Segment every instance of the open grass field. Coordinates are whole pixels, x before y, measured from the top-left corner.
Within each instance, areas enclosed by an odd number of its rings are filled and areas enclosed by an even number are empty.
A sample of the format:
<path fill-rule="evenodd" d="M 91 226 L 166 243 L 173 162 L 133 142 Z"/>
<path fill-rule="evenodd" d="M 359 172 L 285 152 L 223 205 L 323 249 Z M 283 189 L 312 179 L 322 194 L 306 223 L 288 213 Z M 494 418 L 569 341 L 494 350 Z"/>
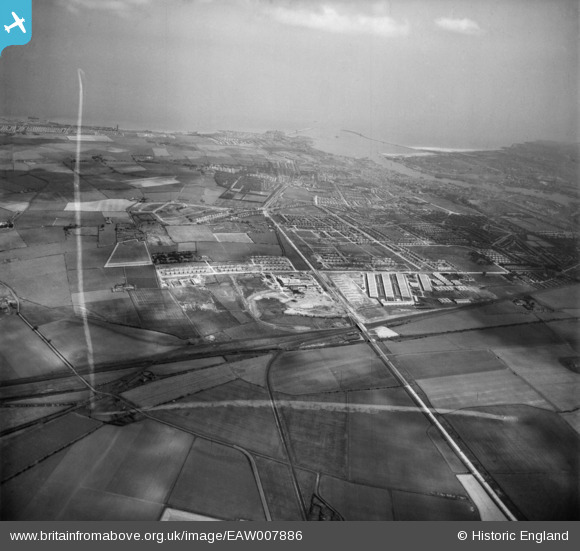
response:
<path fill-rule="evenodd" d="M 148 265 L 152 263 L 150 256 L 145 243 L 141 241 L 133 240 L 118 243 L 105 265 L 106 268 L 114 267 L 135 266 Z"/>
<path fill-rule="evenodd" d="M 336 411 L 315 405 L 311 408 L 280 407 L 279 410 L 286 432 L 289 436 L 289 442 L 294 463 L 299 466 L 341 477 L 345 477 L 347 472 L 347 411 Z M 330 395 L 326 394 L 305 396 L 300 399 L 304 402 L 345 404 L 345 394 L 336 392 Z M 287 400 L 288 396 L 276 393 L 276 401 Z"/>
<path fill-rule="evenodd" d="M 249 383 L 262 387 L 266 387 L 266 369 L 272 357 L 271 353 L 243 360 L 229 363 L 230 367 L 237 377 Z"/>
<path fill-rule="evenodd" d="M 111 290 L 116 284 L 125 282 L 125 275 L 122 268 L 91 268 L 82 270 L 82 275 L 84 290 L 86 292 L 101 290 L 106 290 L 111 294 Z M 79 293 L 79 287 L 78 272 L 75 268 L 67 271 L 67 276 L 69 284 L 70 293 Z"/>
<path fill-rule="evenodd" d="M 80 487 L 73 494 L 60 515 L 60 519 L 65 519 L 71 521 L 116 521 L 120 519 L 128 521 L 153 521 L 158 520 L 163 509 L 163 504 L 130 497 L 111 492 L 90 488 Z"/>
<path fill-rule="evenodd" d="M 56 219 L 61 218 L 68 221 L 69 224 L 74 218 L 74 212 L 66 212 L 59 210 L 51 210 L 55 208 L 53 205 L 50 210 L 35 211 L 27 210 L 21 215 L 19 217 L 17 226 L 18 230 L 25 229 L 36 228 L 44 226 L 53 226 Z M 60 226 L 68 224 L 60 224 Z"/>
<path fill-rule="evenodd" d="M 509 302 L 499 303 L 500 304 L 485 305 L 474 308 L 455 310 L 418 320 L 412 320 L 407 323 L 392 328 L 403 336 L 424 335 L 483 328 L 513 324 L 524 324 L 537 321 L 536 317 L 529 312 Z"/>
<path fill-rule="evenodd" d="M 215 233 L 214 235 L 218 242 L 241 243 L 254 243 L 248 236 L 246 233 Z"/>
<path fill-rule="evenodd" d="M 229 261 L 236 262 L 240 262 L 248 260 L 252 256 L 282 256 L 281 248 L 277 245 L 245 243 L 212 242 L 204 241 L 197 241 L 197 251 L 199 255 L 208 256 L 213 262 L 225 262 Z"/>
<path fill-rule="evenodd" d="M 163 414 L 163 418 L 170 419 L 175 424 L 186 428 L 199 434 L 233 443 L 266 456 L 284 460 L 285 456 L 277 429 L 272 409 L 269 402 L 268 393 L 263 389 L 242 381 L 233 381 L 205 389 L 167 405 L 172 409 L 155 411 L 156 415 Z M 201 374 L 206 370 L 195 372 Z"/>
<path fill-rule="evenodd" d="M 107 301 L 114 302 L 114 301 L 126 299 L 126 295 L 119 293 L 113 293 L 109 287 L 109 289 L 105 289 L 89 291 L 85 291 L 82 293 L 71 293 L 72 302 L 76 312 L 83 304 L 90 304 L 90 303 Z"/>
<path fill-rule="evenodd" d="M 580 352 L 580 320 L 576 319 L 571 319 L 569 320 L 563 320 L 548 322 L 547 326 L 555 332 L 561 339 L 569 344 L 577 353 Z"/>
<path fill-rule="evenodd" d="M 65 410 L 72 406 L 44 406 L 40 405 L 35 407 L 0 407 L 0 433 L 20 427 L 31 422 L 53 415 Z"/>
<path fill-rule="evenodd" d="M 283 330 L 272 327 L 259 322 L 251 322 L 225 329 L 223 333 L 231 340 L 238 340 L 244 342 L 262 338 L 273 338 L 286 336 L 294 333 L 287 332 Z M 270 344 L 274 345 L 275 340 L 269 340 Z"/>
<path fill-rule="evenodd" d="M 90 520 L 110 519 L 121 520 L 157 520 L 173 486 L 193 441 L 191 436 L 151 421 L 145 421 L 124 427 L 104 426 L 68 448 L 44 461 L 3 485 L 2 519 L 22 519 L 55 520 L 63 519 Z"/>
<path fill-rule="evenodd" d="M 0 251 L 5 251 L 19 248 L 23 248 L 27 246 L 27 244 L 22 238 L 16 230 L 7 231 L 3 230 L 5 231 L 0 231 Z"/>
<path fill-rule="evenodd" d="M 505 366 L 489 350 L 455 350 L 451 351 L 398 355 L 391 358 L 404 375 L 414 379 L 422 379 L 452 375 L 499 370 Z"/>
<path fill-rule="evenodd" d="M 74 240 L 48 244 L 44 245 L 36 245 L 13 249 L 0 252 L 0 260 L 9 260 L 10 262 L 23 261 L 29 261 L 48 257 L 61 255 L 70 251 L 76 246 Z M 89 238 L 81 237 L 81 240 L 84 244 L 86 239 L 94 240 L 94 238 Z"/>
<path fill-rule="evenodd" d="M 248 460 L 240 451 L 203 439 L 196 439 L 181 471 L 169 500 L 169 506 L 222 519 L 237 520 L 266 520 L 253 474 Z"/>
<path fill-rule="evenodd" d="M 55 227 L 32 228 L 21 230 L 18 232 L 27 245 L 33 246 L 34 245 L 38 245 L 61 242 L 67 239 L 66 235 L 62 227 L 53 226 Z"/>
<path fill-rule="evenodd" d="M 154 266 L 151 265 L 147 266 L 128 266 L 124 267 L 124 270 L 127 283 L 133 285 L 138 289 L 156 289 L 159 287 Z"/>
<path fill-rule="evenodd" d="M 82 269 L 85 270 L 93 268 L 103 268 L 115 248 L 112 246 L 102 247 L 96 248 L 96 243 L 94 248 L 83 248 L 82 265 Z M 73 248 L 65 254 L 65 258 L 67 270 L 77 270 L 77 256 L 76 247 Z"/>
<path fill-rule="evenodd" d="M 449 341 L 459 348 L 465 349 L 480 348 L 493 348 L 511 346 L 525 346 L 531 342 L 538 346 L 556 344 L 561 342 L 560 338 L 552 331 L 544 325 L 536 324 L 526 324 L 524 325 L 498 328 L 494 328 L 456 333 L 446 335 Z"/>
<path fill-rule="evenodd" d="M 169 496 L 170 490 L 181 468 L 193 441 L 193 437 L 170 427 L 148 420 L 121 427 L 111 435 L 107 449 L 101 452 L 100 462 L 96 464 L 97 468 L 89 470 L 90 474 L 84 481 L 84 486 L 90 488 L 152 502 L 165 502 Z"/>
<path fill-rule="evenodd" d="M 390 340 L 381 344 L 383 348 L 387 347 L 390 353 L 402 356 L 409 354 L 421 354 L 435 352 L 443 352 L 452 350 L 456 350 L 460 347 L 450 341 L 449 338 L 443 335 L 430 336 L 397 342 L 397 341 Z"/>
<path fill-rule="evenodd" d="M 0 382 L 30 377 L 45 376 L 60 372 L 68 372 L 68 368 L 40 338 L 17 316 L 6 316 L 0 319 L 0 331 L 2 343 L 0 350 L 0 363 L 3 367 L 0 371 Z"/>
<path fill-rule="evenodd" d="M 200 310 L 186 309 L 186 313 L 192 324 L 201 336 L 205 336 L 223 332 L 233 328 L 238 328 L 240 324 L 237 320 L 231 313 L 226 311 L 204 310 Z M 255 336 L 257 332 L 253 331 L 251 335 Z"/>
<path fill-rule="evenodd" d="M 279 520 L 301 520 L 301 514 L 296 494 L 294 490 L 289 466 L 285 464 L 273 461 L 257 456 L 255 460 L 273 522 Z"/>
<path fill-rule="evenodd" d="M 576 284 L 570 286 L 560 287 L 552 289 L 533 293 L 533 296 L 537 302 L 550 308 L 557 310 L 566 310 L 570 309 L 575 310 L 580 310 L 580 285 L 576 283 Z"/>
<path fill-rule="evenodd" d="M 266 231 L 264 232 L 250 232 L 247 234 L 254 243 L 259 244 L 267 244 L 278 245 L 278 239 L 275 231 Z"/>
<path fill-rule="evenodd" d="M 99 321 L 136 327 L 141 327 L 142 325 L 133 303 L 127 295 L 120 295 L 111 300 L 101 300 L 88 302 L 85 306 L 85 310 L 89 318 L 93 318 Z M 80 312 L 80 309 L 75 308 L 75 312 Z"/>
<path fill-rule="evenodd" d="M 1 477 L 3 481 L 30 466 L 36 462 L 50 455 L 99 427 L 101 423 L 74 413 L 70 413 L 57 419 L 18 432 L 0 439 L 0 457 L 2 457 L 2 470 Z"/>
<path fill-rule="evenodd" d="M 580 407 L 580 375 L 568 369 L 561 363 L 560 359 L 573 357 L 577 356 L 576 352 L 567 344 L 546 346 L 531 346 L 496 349 L 493 351 L 507 364 L 510 369 L 536 389 L 559 410 L 572 410 Z"/>
<path fill-rule="evenodd" d="M 565 419 L 574 430 L 580 435 L 580 409 L 572 412 L 562 413 L 560 414 L 563 419 Z"/>
<path fill-rule="evenodd" d="M 417 520 L 440 521 L 448 521 L 479 520 L 479 515 L 476 509 L 471 502 L 466 499 L 455 499 L 417 493 L 413 493 L 394 490 L 392 494 L 394 513 L 395 520 L 413 521 Z"/>
<path fill-rule="evenodd" d="M 128 292 L 137 312 L 142 327 L 146 329 L 167 333 L 183 338 L 190 338 L 198 335 L 189 319 L 184 312 L 169 290 L 165 289 L 136 289 Z"/>
<path fill-rule="evenodd" d="M 187 242 L 206 241 L 204 242 L 213 241 L 217 241 L 217 239 L 214 235 L 210 227 L 210 226 L 199 224 L 201 225 L 184 225 L 186 226 L 175 225 L 167 226 L 166 229 L 169 236 L 175 243 Z"/>
<path fill-rule="evenodd" d="M 194 287 L 183 287 L 179 288 L 172 288 L 171 292 L 183 309 L 197 331 L 200 335 L 204 336 L 220 332 L 230 328 L 239 326 L 239 322 L 207 289 L 201 289 Z"/>
<path fill-rule="evenodd" d="M 560 521 L 564 520 L 577 522 L 580 517 L 580 503 L 578 485 L 578 470 L 574 473 L 542 473 L 494 474 L 494 478 L 505 492 L 515 503 L 526 519 L 532 521 Z"/>
<path fill-rule="evenodd" d="M 145 188 L 161 186 L 177 184 L 180 183 L 175 178 L 171 177 L 151 177 L 147 178 L 142 178 L 127 180 L 125 182 L 130 185 L 137 188 Z"/>
<path fill-rule="evenodd" d="M 303 394 L 327 392 L 349 389 L 395 386 L 397 384 L 393 376 L 388 372 L 374 352 L 366 343 L 362 343 L 349 346 L 312 350 L 307 350 L 284 353 L 275 363 L 272 368 L 272 385 L 276 391 L 291 394 Z"/>
<path fill-rule="evenodd" d="M 11 262 L 3 265 L 2 270 L 2 280 L 8 284 L 14 289 L 18 296 L 49 307 L 71 305 L 71 298 L 66 275 L 66 268 L 63 255 L 59 254 L 51 256 Z"/>
<path fill-rule="evenodd" d="M 526 473 L 577 472 L 580 449 L 580 439 L 573 429 L 554 412 L 523 405 L 505 405 L 477 408 L 481 411 L 518 419 L 514 421 L 502 421 L 481 417 L 450 414 L 446 416 L 463 440 L 475 454 L 490 473 Z"/>
<path fill-rule="evenodd" d="M 393 505 L 391 495 L 388 490 L 360 484 L 356 484 L 325 475 L 321 477 L 319 492 L 322 498 L 341 514 L 346 521 L 380 521 L 393 520 Z"/>
<path fill-rule="evenodd" d="M 533 387 L 507 369 L 445 376 L 426 379 L 418 379 L 417 382 L 428 397 L 434 407 L 441 410 L 451 410 L 483 406 L 507 404 L 523 404 L 545 409 L 553 409 L 552 405 L 545 400 Z"/>
<path fill-rule="evenodd" d="M 359 411 L 350 411 L 348 417 L 348 481 L 380 487 L 427 493 L 436 492 L 463 496 L 465 493 L 448 464 L 427 433 L 429 422 L 420 412 L 414 412 L 414 403 L 399 389 L 384 389 L 370 393 L 365 392 L 349 393 L 349 403 L 364 403 L 368 401 L 377 405 L 392 406 L 406 406 L 413 409 L 406 411 L 386 410 L 371 414 Z M 365 400 L 365 394 L 370 395 Z"/>
<path fill-rule="evenodd" d="M 120 362 L 160 357 L 167 353 L 183 347 L 183 341 L 170 335 L 134 328 L 100 323 L 91 321 L 89 325 L 93 344 L 95 365 L 108 364 L 116 364 Z M 86 367 L 86 345 L 82 321 L 69 319 L 43 324 L 39 329 L 65 357 L 76 367 Z"/>
<path fill-rule="evenodd" d="M 72 306 L 56 307 L 49 308 L 23 299 L 20 299 L 20 305 L 21 311 L 30 323 L 38 326 L 61 319 L 74 317 L 74 311 Z"/>
<path fill-rule="evenodd" d="M 136 202 L 123 199 L 103 199 L 96 201 L 84 201 L 80 203 L 80 210 L 90 212 L 113 211 L 125 211 Z M 76 204 L 71 202 L 67 204 L 64 210 L 67 211 L 76 211 L 77 209 Z"/>
<path fill-rule="evenodd" d="M 170 402 L 215 386 L 219 386 L 235 379 L 234 375 L 226 363 L 219 365 L 170 377 L 134 388 L 123 393 L 125 398 L 143 407 L 151 407 Z"/>

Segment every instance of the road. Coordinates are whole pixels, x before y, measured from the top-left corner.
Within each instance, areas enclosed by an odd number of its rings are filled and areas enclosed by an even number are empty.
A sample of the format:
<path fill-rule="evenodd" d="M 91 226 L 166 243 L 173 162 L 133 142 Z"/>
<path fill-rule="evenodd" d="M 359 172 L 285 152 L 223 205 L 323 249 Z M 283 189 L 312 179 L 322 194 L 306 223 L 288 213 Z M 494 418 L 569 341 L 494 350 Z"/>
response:
<path fill-rule="evenodd" d="M 271 515 L 259 473 L 253 457 L 249 451 L 242 447 L 216 438 L 211 438 L 197 433 L 180 426 L 156 417 L 120 395 L 100 390 L 78 372 L 72 363 L 67 360 L 49 340 L 35 326 L 31 324 L 21 312 L 18 298 L 15 292 L 7 285 L 0 282 L 12 292 L 17 302 L 17 314 L 22 320 L 52 351 L 92 393 L 91 398 L 91 403 L 98 397 L 107 397 L 112 398 L 125 405 L 128 413 L 134 412 L 152 420 L 190 434 L 237 450 L 244 454 L 250 464 L 260 498 L 266 520 L 271 521 Z M 43 422 L 46 419 L 40 419 L 39 422 Z"/>
<path fill-rule="evenodd" d="M 338 215 L 330 211 L 326 208 L 322 206 L 319 206 L 320 209 L 327 213 L 327 214 L 336 218 L 341 222 L 356 230 L 374 243 L 382 248 L 386 248 L 389 253 L 397 256 L 402 259 L 405 263 L 409 264 L 419 271 L 423 271 L 423 267 L 419 266 L 413 262 L 402 255 L 394 251 L 387 247 L 382 243 L 372 236 L 364 231 L 353 224 L 345 220 Z"/>
<path fill-rule="evenodd" d="M 273 223 L 310 268 L 313 274 L 327 292 L 341 303 L 349 314 L 353 322 L 389 371 L 397 380 L 413 401 L 441 434 L 473 476 L 481 485 L 487 494 L 509 520 L 514 521 L 518 520 L 495 491 L 490 485 L 447 430 L 438 419 L 401 373 L 389 359 L 378 344 L 375 338 L 371 336 L 365 324 L 347 301 L 333 288 L 332 283 L 317 270 L 294 244 L 276 221 L 270 217 L 268 212 L 264 211 L 265 215 L 270 218 Z"/>
<path fill-rule="evenodd" d="M 279 354 L 275 354 L 269 362 L 267 367 L 266 376 L 267 388 L 273 413 L 280 438 L 283 445 L 288 462 L 290 468 L 293 486 L 300 509 L 303 520 L 307 520 L 307 509 L 299 485 L 294 465 L 292 459 L 289 442 L 288 443 L 282 422 L 282 420 L 277 407 L 271 384 L 271 367 L 278 357 Z"/>

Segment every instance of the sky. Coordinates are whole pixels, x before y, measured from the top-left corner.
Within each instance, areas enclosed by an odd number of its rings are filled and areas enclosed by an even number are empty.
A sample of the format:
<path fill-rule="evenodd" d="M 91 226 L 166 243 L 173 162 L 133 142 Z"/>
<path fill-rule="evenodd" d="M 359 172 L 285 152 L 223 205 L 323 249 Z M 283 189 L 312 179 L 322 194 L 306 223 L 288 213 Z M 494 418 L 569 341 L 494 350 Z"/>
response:
<path fill-rule="evenodd" d="M 540 139 L 578 142 L 578 2 L 565 0 L 43 0 L 33 0 L 32 39 L 28 45 L 5 48 L 0 58 L 0 114 L 7 116 L 36 116 L 53 120 L 76 120 L 78 93 L 77 68 L 84 71 L 84 119 L 95 124 L 177 131 L 297 129 L 314 128 L 331 131 L 352 129 L 374 138 L 405 145 L 443 147 L 493 147 Z"/>

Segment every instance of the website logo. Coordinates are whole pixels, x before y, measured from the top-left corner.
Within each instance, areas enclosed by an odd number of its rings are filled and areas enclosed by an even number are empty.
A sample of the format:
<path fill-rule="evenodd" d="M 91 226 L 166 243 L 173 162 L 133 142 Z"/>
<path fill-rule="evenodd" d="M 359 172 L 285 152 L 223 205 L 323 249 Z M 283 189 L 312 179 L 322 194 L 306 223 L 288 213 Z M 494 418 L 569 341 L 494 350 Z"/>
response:
<path fill-rule="evenodd" d="M 5 47 L 26 44 L 31 40 L 32 26 L 32 9 L 31 4 L 32 0 L 0 0 L 0 56 Z"/>

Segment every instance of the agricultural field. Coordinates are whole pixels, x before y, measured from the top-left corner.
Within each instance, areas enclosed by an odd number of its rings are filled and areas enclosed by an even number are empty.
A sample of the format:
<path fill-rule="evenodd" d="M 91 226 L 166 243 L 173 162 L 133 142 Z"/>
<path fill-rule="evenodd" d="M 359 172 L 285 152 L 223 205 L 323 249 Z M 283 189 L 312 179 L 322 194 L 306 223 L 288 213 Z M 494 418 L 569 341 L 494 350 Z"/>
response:
<path fill-rule="evenodd" d="M 51 405 L 38 405 L 33 407 L 4 407 L 0 406 L 0 435 L 11 432 L 16 429 L 23 426 L 48 417 L 53 416 L 70 408 L 70 405 L 57 406 Z"/>
<path fill-rule="evenodd" d="M 195 513 L 200 513 L 222 519 L 245 520 L 265 520 L 264 512 L 250 463 L 240 451 L 205 439 L 197 438 L 193 445 L 182 468 L 168 502 L 173 507 Z"/>
<path fill-rule="evenodd" d="M 292 461 L 298 466 L 327 473 L 339 477 L 343 477 L 347 475 L 348 450 L 347 429 L 349 417 L 347 413 L 345 393 L 337 393 L 302 396 L 298 407 L 291 405 L 296 400 L 289 400 L 290 397 L 277 392 L 275 398 L 277 403 L 282 402 L 284 407 L 277 406 L 279 410 L 288 440 Z"/>
<path fill-rule="evenodd" d="M 446 418 L 498 484 L 528 520 L 551 519 L 577 519 L 579 502 L 578 481 L 578 458 L 580 451 L 580 437 L 556 413 L 524 405 L 505 405 L 478 408 L 481 412 L 515 419 L 509 422 L 495 420 L 489 417 L 448 414 Z"/>
<path fill-rule="evenodd" d="M 538 346 L 514 347 L 493 350 L 511 370 L 539 392 L 544 398 L 558 410 L 574 410 L 580 407 L 580 373 L 573 371 L 567 364 L 567 360 L 574 360 L 578 358 L 577 354 L 568 344 L 556 344 L 558 345 Z"/>
<path fill-rule="evenodd" d="M 393 324 L 393 329 L 403 336 L 424 335 L 483 328 L 519 324 L 533 323 L 538 321 L 536 315 L 514 304 L 510 300 L 489 305 L 474 306 L 467 309 L 457 309 L 447 312 L 441 312 L 419 320 L 411 319 L 400 325 Z"/>
<path fill-rule="evenodd" d="M 152 262 L 146 246 L 144 242 L 134 240 L 117 243 L 113 252 L 105 265 L 106 268 L 131 266 L 138 266 L 151 264 Z"/>
<path fill-rule="evenodd" d="M 227 363 L 194 371 L 168 377 L 158 381 L 136 387 L 123 393 L 123 397 L 140 406 L 149 408 L 170 402 L 215 386 L 219 386 L 235 379 L 235 376 Z"/>
<path fill-rule="evenodd" d="M 162 425 L 148 421 L 124 427 L 104 426 L 74 444 L 51 456 L 36 467 L 22 473 L 3 485 L 2 515 L 3 519 L 32 519 L 55 520 L 63 519 L 86 520 L 108 519 L 141 520 L 157 520 L 161 515 L 163 505 L 167 500 L 193 441 L 191 436 Z"/>
<path fill-rule="evenodd" d="M 94 361 L 96 365 L 118 364 L 120 362 L 159 358 L 168 353 L 184 346 L 184 341 L 170 335 L 146 330 L 122 326 L 117 326 L 91 321 L 89 325 L 93 349 Z M 81 321 L 76 319 L 51 322 L 40 326 L 39 330 L 63 355 L 69 361 L 79 369 L 87 366 L 86 347 L 85 335 Z"/>
<path fill-rule="evenodd" d="M 441 411 L 457 410 L 491 405 L 510 404 L 522 404 L 545 409 L 552 409 L 551 404 L 544 399 L 537 391 L 519 377 L 510 371 L 503 369 L 502 370 L 481 372 L 435 377 L 427 379 L 417 379 L 417 383 L 426 394 L 434 407 Z"/>
<path fill-rule="evenodd" d="M 146 329 L 170 334 L 182 338 L 192 338 L 197 336 L 197 332 L 184 312 L 169 290 L 165 289 L 134 289 L 136 290 L 127 291 L 134 305 L 142 328 Z"/>
<path fill-rule="evenodd" d="M 391 493 L 385 489 L 353 483 L 325 475 L 321 477 L 320 486 L 320 496 L 342 515 L 345 520 L 356 521 L 379 521 L 394 520 Z"/>
<path fill-rule="evenodd" d="M 75 413 L 71 413 L 42 425 L 38 425 L 28 430 L 4 437 L 0 442 L 0 448 L 3 462 L 2 477 L 3 481 L 15 476 L 20 472 L 33 465 L 38 461 L 53 454 L 64 446 L 77 440 L 86 434 L 98 428 L 101 424 L 97 421 L 81 416 Z"/>
<path fill-rule="evenodd" d="M 0 251 L 10 250 L 20 248 L 26 247 L 27 243 L 23 240 L 21 235 L 17 232 L 13 230 L 14 231 L 6 231 L 0 232 Z"/>
<path fill-rule="evenodd" d="M 580 320 L 573 318 L 573 319 L 558 321 L 552 321 L 547 323 L 548 327 L 552 329 L 561 339 L 569 344 L 577 353 L 580 352 Z"/>
<path fill-rule="evenodd" d="M 3 281 L 9 285 L 23 298 L 42 305 L 50 307 L 67 306 L 72 304 L 67 278 L 64 254 L 55 254 L 51 256 L 25 259 L 2 265 L 1 277 Z"/>
<path fill-rule="evenodd" d="M 358 408 L 348 414 L 348 479 L 352 482 L 383 488 L 396 489 L 429 494 L 438 493 L 465 497 L 465 492 L 446 460 L 427 433 L 429 423 L 403 390 L 399 388 L 371 391 L 362 391 L 349 393 L 349 403 L 378 405 L 383 407 L 379 410 L 372 408 L 368 412 L 363 408 Z"/>
<path fill-rule="evenodd" d="M 67 371 L 67 367 L 57 355 L 36 335 L 32 331 L 22 320 L 14 316 L 0 317 L 0 331 L 2 335 L 2 347 L 0 351 L 0 357 L 2 368 L 0 375 L 0 380 L 3 382 L 12 380 L 46 376 Z"/>
<path fill-rule="evenodd" d="M 391 358 L 399 369 L 408 377 L 412 379 L 423 379 L 464 374 L 477 372 L 496 371 L 505 367 L 490 350 L 451 350 L 440 352 L 433 350 L 422 353 L 396 355 Z"/>
<path fill-rule="evenodd" d="M 232 380 L 198 391 L 156 410 L 156 415 L 166 420 L 170 420 L 173 424 L 209 438 L 214 438 L 241 446 L 246 449 L 265 456 L 281 460 L 285 458 L 268 394 L 264 389 L 239 380 Z"/>
<path fill-rule="evenodd" d="M 277 359 L 273 365 L 271 375 L 272 387 L 278 392 L 289 394 L 305 394 L 325 392 L 332 392 L 362 388 L 373 388 L 397 386 L 397 382 L 384 366 L 367 344 L 362 343 L 344 347 L 326 348 L 314 350 L 305 350 L 285 353 Z"/>
<path fill-rule="evenodd" d="M 580 285 L 576 284 L 571 286 L 562 287 L 555 289 L 534 293 L 533 297 L 541 304 L 547 306 L 552 309 L 557 310 L 572 311 L 578 313 L 580 310 Z"/>
<path fill-rule="evenodd" d="M 126 266 L 124 268 L 126 283 L 130 285 L 134 285 L 137 289 L 156 289 L 159 287 L 156 276 L 155 268 L 152 266 Z"/>

